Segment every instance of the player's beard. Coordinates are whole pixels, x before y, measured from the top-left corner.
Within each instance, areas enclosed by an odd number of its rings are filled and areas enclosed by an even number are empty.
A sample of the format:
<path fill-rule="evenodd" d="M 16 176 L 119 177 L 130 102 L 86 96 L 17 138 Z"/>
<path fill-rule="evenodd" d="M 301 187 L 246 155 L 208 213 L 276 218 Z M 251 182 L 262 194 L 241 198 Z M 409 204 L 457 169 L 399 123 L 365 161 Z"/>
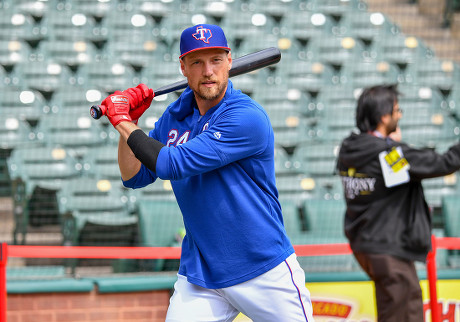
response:
<path fill-rule="evenodd" d="M 215 81 L 216 86 L 209 88 L 202 86 L 198 85 L 195 89 L 193 89 L 196 95 L 200 98 L 204 100 L 208 100 L 211 101 L 216 99 L 222 96 L 226 89 L 226 87 L 228 83 L 228 76 L 221 81 Z"/>

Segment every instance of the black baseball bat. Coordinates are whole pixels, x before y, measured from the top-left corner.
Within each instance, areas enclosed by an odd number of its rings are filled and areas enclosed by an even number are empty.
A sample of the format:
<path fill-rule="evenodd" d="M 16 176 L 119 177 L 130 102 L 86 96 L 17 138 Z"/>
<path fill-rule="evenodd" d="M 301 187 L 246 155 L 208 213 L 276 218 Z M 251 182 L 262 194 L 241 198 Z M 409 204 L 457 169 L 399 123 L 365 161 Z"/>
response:
<path fill-rule="evenodd" d="M 229 76 L 232 77 L 247 73 L 259 69 L 278 63 L 281 58 L 281 53 L 279 49 L 275 47 L 271 47 L 259 51 L 242 56 L 233 60 L 232 67 L 229 72 Z M 154 97 L 183 89 L 187 87 L 187 80 L 186 79 L 164 86 L 154 90 Z M 98 119 L 105 114 L 106 108 L 98 105 L 93 105 L 90 109 L 90 114 L 94 119 Z"/>

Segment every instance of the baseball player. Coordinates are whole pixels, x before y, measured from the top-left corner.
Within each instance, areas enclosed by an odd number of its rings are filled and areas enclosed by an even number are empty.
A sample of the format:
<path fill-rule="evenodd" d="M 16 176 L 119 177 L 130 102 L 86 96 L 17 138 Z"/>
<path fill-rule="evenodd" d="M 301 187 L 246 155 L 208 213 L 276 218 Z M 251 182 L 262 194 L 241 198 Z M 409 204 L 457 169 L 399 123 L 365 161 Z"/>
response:
<path fill-rule="evenodd" d="M 177 100 L 171 104 L 147 136 L 136 124 L 139 118 L 152 102 L 154 92 L 143 84 L 122 92 L 115 92 L 101 103 L 107 107 L 107 118 L 120 133 L 119 150 L 119 167 L 125 187 L 141 188 L 159 179 L 170 180 L 183 216 L 186 233 L 182 244 L 181 263 L 165 321 L 231 321 L 241 312 L 254 321 L 313 321 L 310 296 L 305 284 L 305 274 L 298 262 L 292 245 L 285 231 L 275 180 L 274 165 L 274 134 L 268 116 L 261 106 L 233 86 L 228 77 L 233 61 L 223 30 L 216 25 L 202 24 L 183 30 L 180 41 L 180 64 L 183 75 L 187 78 L 188 86 Z"/>

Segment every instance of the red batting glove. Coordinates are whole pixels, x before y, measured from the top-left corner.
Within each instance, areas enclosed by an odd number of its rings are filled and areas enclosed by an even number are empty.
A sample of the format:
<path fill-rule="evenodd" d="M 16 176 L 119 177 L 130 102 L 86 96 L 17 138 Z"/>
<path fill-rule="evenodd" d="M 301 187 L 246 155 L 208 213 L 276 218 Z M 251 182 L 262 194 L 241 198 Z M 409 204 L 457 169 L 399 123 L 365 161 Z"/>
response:
<path fill-rule="evenodd" d="M 110 95 L 101 103 L 107 108 L 106 115 L 110 122 L 114 127 L 123 121 L 127 121 L 131 122 L 132 120 L 129 114 L 130 110 L 129 97 L 121 92 L 117 91 Z"/>
<path fill-rule="evenodd" d="M 149 89 L 145 84 L 140 84 L 134 88 L 130 88 L 124 91 L 123 90 L 123 95 L 128 96 L 129 100 L 130 109 L 129 114 L 131 118 L 133 123 L 137 124 L 140 117 L 150 106 L 152 101 L 154 97 L 153 89 Z"/>

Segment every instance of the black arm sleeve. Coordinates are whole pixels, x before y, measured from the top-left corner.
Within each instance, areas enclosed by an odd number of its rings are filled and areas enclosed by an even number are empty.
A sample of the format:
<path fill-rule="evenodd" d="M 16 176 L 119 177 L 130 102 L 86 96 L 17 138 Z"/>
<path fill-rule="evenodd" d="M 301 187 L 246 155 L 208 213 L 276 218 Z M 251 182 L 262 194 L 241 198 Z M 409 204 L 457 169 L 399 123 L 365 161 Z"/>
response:
<path fill-rule="evenodd" d="M 157 159 L 161 148 L 165 146 L 164 144 L 146 135 L 141 129 L 137 129 L 131 133 L 127 140 L 127 144 L 131 149 L 138 160 L 142 162 L 148 169 L 155 172 L 156 168 Z"/>

